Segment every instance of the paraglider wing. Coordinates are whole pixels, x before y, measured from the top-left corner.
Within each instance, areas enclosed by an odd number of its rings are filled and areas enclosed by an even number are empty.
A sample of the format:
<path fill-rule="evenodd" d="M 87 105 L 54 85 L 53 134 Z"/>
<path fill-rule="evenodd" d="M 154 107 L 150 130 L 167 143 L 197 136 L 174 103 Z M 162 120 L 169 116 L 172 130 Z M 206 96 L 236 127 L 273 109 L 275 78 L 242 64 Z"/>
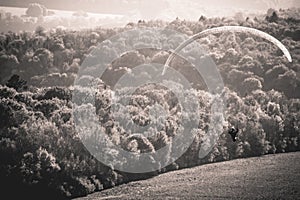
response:
<path fill-rule="evenodd" d="M 184 48 L 195 40 L 205 36 L 209 34 L 221 33 L 222 32 L 228 31 L 235 32 L 250 33 L 256 36 L 260 37 L 269 41 L 276 45 L 284 54 L 287 58 L 289 62 L 293 62 L 290 54 L 286 47 L 278 40 L 272 36 L 267 33 L 264 32 L 253 28 L 240 26 L 223 26 L 221 27 L 217 27 L 205 30 L 192 36 L 192 37 L 180 44 L 171 54 L 168 58 L 165 64 L 162 74 L 164 74 L 166 69 L 169 65 L 169 64 L 175 56 L 178 53 Z"/>

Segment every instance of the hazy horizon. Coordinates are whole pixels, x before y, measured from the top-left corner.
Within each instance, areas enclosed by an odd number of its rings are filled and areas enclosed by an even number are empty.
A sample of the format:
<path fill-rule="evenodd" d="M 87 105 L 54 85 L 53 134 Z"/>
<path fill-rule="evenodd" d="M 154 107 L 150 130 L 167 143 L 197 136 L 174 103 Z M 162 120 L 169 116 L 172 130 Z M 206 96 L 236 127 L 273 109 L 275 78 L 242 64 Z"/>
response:
<path fill-rule="evenodd" d="M 267 13 L 268 8 L 272 8 L 278 10 L 281 8 L 285 9 L 290 8 L 300 8 L 300 1 L 290 0 L 255 0 L 251 1 L 245 0 L 224 0 L 220 2 L 217 0 L 203 1 L 205 0 L 191 0 L 187 1 L 177 0 L 153 0 L 149 1 L 143 0 L 113 0 L 109 1 L 103 0 L 66 0 L 62 1 L 56 0 L 49 1 L 43 0 L 14 0 L 6 1 L 0 0 L 0 11 L 4 17 L 6 12 L 19 17 L 26 21 L 26 11 L 30 3 L 36 2 L 46 7 L 47 9 L 52 11 L 52 14 L 46 14 L 39 23 L 31 26 L 16 26 L 4 23 L 0 30 L 2 31 L 34 30 L 38 24 L 42 25 L 47 28 L 62 26 L 69 29 L 74 29 L 78 30 L 83 28 L 106 27 L 122 27 L 131 22 L 137 22 L 140 20 L 161 20 L 166 22 L 170 22 L 178 18 L 182 20 L 197 21 L 202 15 L 209 18 L 220 17 L 245 19 L 248 17 L 252 18 L 261 16 Z M 293 10 L 293 16 L 298 10 Z"/>
<path fill-rule="evenodd" d="M 128 16 L 135 16 L 136 18 L 149 19 L 173 19 L 177 17 L 184 19 L 197 19 L 199 16 L 204 15 L 209 17 L 228 16 L 233 15 L 237 12 L 242 12 L 246 14 L 250 13 L 263 12 L 270 8 L 278 9 L 283 8 L 283 9 L 290 8 L 300 7 L 300 1 L 296 0 L 255 0 L 251 1 L 247 0 L 222 0 L 224 1 L 214 0 L 207 1 L 201 0 L 191 0 L 187 1 L 175 0 L 131 0 L 133 1 L 125 0 L 113 0 L 109 1 L 103 0 L 77 0 L 79 1 L 67 0 L 61 1 L 55 0 L 51 1 L 41 0 L 0 0 L 0 6 L 27 7 L 29 3 L 37 2 L 44 5 L 49 9 L 66 10 L 73 11 L 82 10 L 87 12 L 121 14 Z"/>

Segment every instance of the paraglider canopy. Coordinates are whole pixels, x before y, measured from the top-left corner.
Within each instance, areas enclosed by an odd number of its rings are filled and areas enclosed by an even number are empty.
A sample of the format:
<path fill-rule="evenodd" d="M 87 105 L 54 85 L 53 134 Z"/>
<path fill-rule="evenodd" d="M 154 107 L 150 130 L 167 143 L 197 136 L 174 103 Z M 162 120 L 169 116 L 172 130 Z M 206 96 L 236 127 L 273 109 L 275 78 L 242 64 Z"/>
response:
<path fill-rule="evenodd" d="M 292 58 L 287 48 L 278 40 L 269 34 L 254 28 L 239 26 L 222 26 L 220 27 L 216 27 L 202 31 L 194 35 L 179 45 L 169 56 L 166 62 L 165 63 L 162 74 L 163 76 L 165 73 L 165 71 L 169 65 L 172 59 L 184 48 L 191 43 L 195 41 L 195 40 L 208 35 L 211 34 L 221 33 L 227 31 L 245 33 L 249 33 L 255 36 L 257 36 L 266 40 L 272 43 L 278 47 L 283 53 L 286 57 L 289 62 L 292 62 Z"/>

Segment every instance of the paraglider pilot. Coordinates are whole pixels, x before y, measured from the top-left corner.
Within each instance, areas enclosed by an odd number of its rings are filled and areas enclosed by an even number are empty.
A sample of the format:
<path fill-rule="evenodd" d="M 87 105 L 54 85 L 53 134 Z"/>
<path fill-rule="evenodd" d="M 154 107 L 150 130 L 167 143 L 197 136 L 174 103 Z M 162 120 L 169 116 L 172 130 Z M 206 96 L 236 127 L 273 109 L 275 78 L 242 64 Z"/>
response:
<path fill-rule="evenodd" d="M 239 131 L 239 129 L 234 127 L 233 125 L 228 131 L 228 134 L 230 134 L 233 141 L 234 143 L 237 139 L 237 135 Z"/>

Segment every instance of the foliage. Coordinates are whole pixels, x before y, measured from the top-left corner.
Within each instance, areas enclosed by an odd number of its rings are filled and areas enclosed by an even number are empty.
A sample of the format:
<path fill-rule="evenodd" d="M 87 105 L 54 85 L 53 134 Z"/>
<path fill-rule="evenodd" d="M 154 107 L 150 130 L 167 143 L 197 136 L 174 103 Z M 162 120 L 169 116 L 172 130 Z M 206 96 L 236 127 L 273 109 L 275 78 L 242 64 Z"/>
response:
<path fill-rule="evenodd" d="M 170 53 L 154 49 L 141 49 L 124 54 L 113 62 L 96 91 L 92 90 L 89 85 L 93 79 L 93 67 L 85 66 L 86 76 L 77 77 L 78 70 L 84 59 L 93 56 L 91 52 L 95 50 L 105 56 L 112 57 L 116 52 L 107 45 L 100 49 L 96 47 L 99 43 L 122 31 L 128 30 L 129 26 L 118 29 L 105 29 L 99 28 L 92 31 L 69 32 L 61 28 L 51 31 L 44 30 L 31 33 L 4 33 L 0 35 L 0 62 L 1 66 L 0 107 L 0 182 L 6 185 L 5 191 L 14 191 L 16 187 L 29 191 L 39 190 L 50 195 L 54 195 L 53 199 L 70 198 L 86 194 L 131 181 L 148 177 L 171 170 L 207 163 L 252 156 L 300 150 L 300 129 L 299 50 L 300 44 L 298 38 L 294 35 L 297 31 L 297 21 L 282 17 L 284 11 L 280 11 L 274 18 L 274 11 L 269 19 L 257 18 L 253 20 L 209 18 L 202 17 L 196 22 L 176 20 L 167 24 L 167 28 L 173 28 L 188 35 L 201 31 L 209 27 L 235 24 L 253 27 L 267 32 L 283 41 L 290 51 L 294 62 L 289 64 L 278 49 L 258 38 L 253 38 L 246 34 L 223 33 L 219 35 L 211 35 L 198 41 L 207 49 L 217 65 L 224 80 L 225 88 L 222 94 L 226 99 L 226 107 L 225 114 L 228 124 L 219 123 L 214 125 L 228 127 L 232 125 L 239 127 L 238 141 L 233 143 L 225 128 L 211 152 L 204 158 L 199 158 L 199 151 L 209 140 L 208 133 L 212 116 L 211 105 L 219 98 L 208 92 L 204 81 L 183 58 L 175 57 L 172 67 L 188 78 L 195 88 L 184 92 L 184 97 L 195 96 L 200 107 L 186 114 L 175 94 L 166 88 L 155 84 L 147 84 L 135 91 L 131 97 L 125 96 L 130 105 L 115 104 L 116 112 L 111 115 L 112 93 L 111 88 L 124 73 L 130 72 L 132 68 L 146 62 L 164 63 Z M 95 100 L 95 109 L 102 130 L 115 145 L 119 145 L 124 149 L 134 153 L 134 159 L 141 161 L 138 155 L 145 152 L 155 152 L 168 144 L 167 153 L 162 158 L 150 157 L 154 166 L 161 166 L 172 160 L 172 164 L 152 173 L 140 174 L 131 174 L 118 171 L 97 161 L 84 147 L 75 128 L 74 120 L 79 120 L 73 114 L 72 109 L 84 110 L 86 116 L 93 107 L 88 103 Z M 173 137 L 177 135 L 183 120 L 192 119 L 198 113 L 200 117 L 198 126 L 193 132 L 193 142 L 185 153 L 178 159 L 174 161 L 174 150 L 182 146 L 172 146 Z M 134 123 L 144 126 L 154 121 L 158 126 L 143 133 L 134 130 Z M 108 147 L 109 156 L 117 165 L 126 167 L 128 164 Z M 157 21 L 144 22 L 142 26 L 161 27 L 164 23 Z M 164 110 L 168 117 L 164 120 L 161 115 L 151 116 L 151 109 L 156 109 L 157 113 Z M 116 92 L 124 95 L 133 88 L 124 88 Z M 145 35 L 145 42 L 159 42 L 151 37 Z M 130 119 L 127 123 L 119 124 L 116 119 Z M 190 48 L 189 50 L 203 55 L 202 50 Z M 73 87 L 76 76 L 81 86 Z M 129 27 L 134 28 L 141 25 L 132 23 Z M 176 38 L 170 38 L 169 42 L 178 42 Z M 74 92 L 79 95 L 75 98 L 71 99 Z M 186 100 L 185 104 L 192 105 L 192 102 Z M 89 139 L 88 129 L 85 136 Z M 144 77 L 151 76 L 145 72 Z M 133 44 L 137 47 L 144 44 Z"/>

